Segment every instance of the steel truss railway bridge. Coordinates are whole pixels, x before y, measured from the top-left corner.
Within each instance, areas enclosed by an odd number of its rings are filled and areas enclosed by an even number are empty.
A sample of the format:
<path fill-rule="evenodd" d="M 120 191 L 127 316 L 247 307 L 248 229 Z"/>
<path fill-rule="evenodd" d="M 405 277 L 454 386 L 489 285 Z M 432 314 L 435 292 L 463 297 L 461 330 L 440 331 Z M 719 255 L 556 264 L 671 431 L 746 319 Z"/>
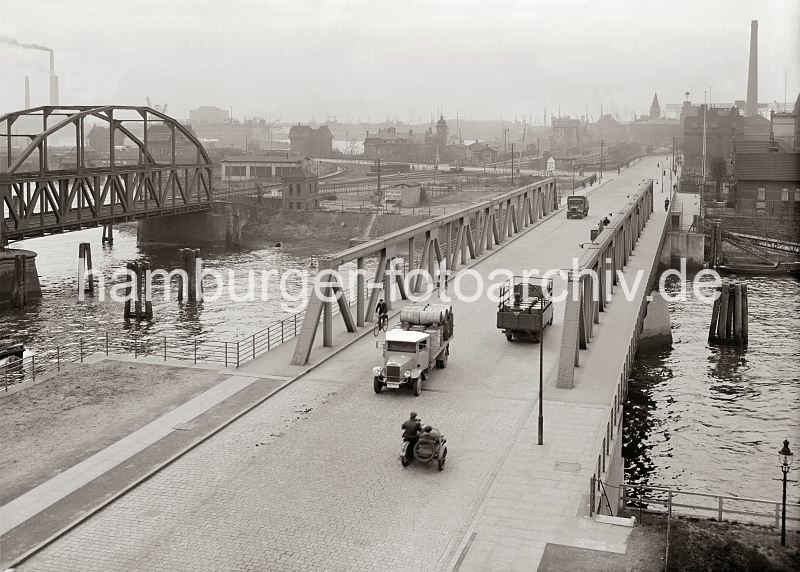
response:
<path fill-rule="evenodd" d="M 10 241 L 126 221 L 209 210 L 213 207 L 212 163 L 204 148 L 191 130 L 173 118 L 147 106 L 44 106 L 5 114 L 0 117 L 0 198 L 2 217 L 0 223 L 0 245 Z M 98 125 L 105 126 L 100 136 L 90 137 L 89 133 Z M 121 146 L 123 141 L 135 148 L 133 153 L 126 152 Z"/>

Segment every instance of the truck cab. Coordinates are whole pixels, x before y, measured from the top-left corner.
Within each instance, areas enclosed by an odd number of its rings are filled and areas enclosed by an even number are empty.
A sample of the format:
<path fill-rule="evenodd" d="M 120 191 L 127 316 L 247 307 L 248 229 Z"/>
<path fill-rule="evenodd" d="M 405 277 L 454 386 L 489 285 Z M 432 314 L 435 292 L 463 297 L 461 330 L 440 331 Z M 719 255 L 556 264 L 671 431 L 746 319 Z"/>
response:
<path fill-rule="evenodd" d="M 587 197 L 580 195 L 571 195 L 567 197 L 567 218 L 583 218 L 588 215 L 589 209 L 589 202 Z"/>
<path fill-rule="evenodd" d="M 384 365 L 374 368 L 375 382 L 389 388 L 398 388 L 405 385 L 412 385 L 421 384 L 422 375 L 430 360 L 429 336 L 426 332 L 393 329 L 386 332 L 386 339 L 383 344 L 383 359 Z"/>

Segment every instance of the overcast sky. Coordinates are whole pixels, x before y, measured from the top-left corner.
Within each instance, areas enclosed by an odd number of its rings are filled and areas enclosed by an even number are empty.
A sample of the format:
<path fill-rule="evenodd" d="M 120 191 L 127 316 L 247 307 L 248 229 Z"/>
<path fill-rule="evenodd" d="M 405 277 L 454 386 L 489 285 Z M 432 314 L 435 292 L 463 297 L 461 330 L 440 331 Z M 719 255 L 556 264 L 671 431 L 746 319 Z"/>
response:
<path fill-rule="evenodd" d="M 0 35 L 53 47 L 63 104 L 144 104 L 146 95 L 181 119 L 199 104 L 231 108 L 237 117 L 257 115 L 287 121 L 338 116 L 340 120 L 427 119 L 440 108 L 449 117 L 514 119 L 530 113 L 540 122 L 546 105 L 548 114 L 583 114 L 585 107 L 596 120 L 602 102 L 607 112 L 619 108 L 621 117 L 647 111 L 655 90 L 662 104 L 681 101 L 686 90 L 697 103 L 710 86 L 713 101 L 745 99 L 750 19 L 759 19 L 759 101 L 784 100 L 784 71 L 788 70 L 788 98 L 792 102 L 800 89 L 800 3 L 796 0 L 682 0 L 670 2 L 635 2 L 630 0 L 556 1 L 448 0 L 444 1 L 180 0 L 0 0 Z M 24 107 L 24 75 L 30 75 L 34 106 L 48 103 L 47 53 L 0 44 L 0 113 Z"/>

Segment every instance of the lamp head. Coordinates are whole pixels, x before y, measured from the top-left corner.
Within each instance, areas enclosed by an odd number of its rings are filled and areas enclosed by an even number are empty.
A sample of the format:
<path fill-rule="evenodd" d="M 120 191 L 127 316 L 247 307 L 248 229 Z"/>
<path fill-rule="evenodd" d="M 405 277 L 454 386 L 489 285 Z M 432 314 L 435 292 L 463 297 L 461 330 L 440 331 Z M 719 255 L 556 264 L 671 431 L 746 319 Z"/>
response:
<path fill-rule="evenodd" d="M 792 460 L 793 454 L 789 448 L 789 442 L 787 438 L 783 443 L 783 448 L 778 451 L 779 459 L 782 467 L 787 467 L 791 464 Z"/>

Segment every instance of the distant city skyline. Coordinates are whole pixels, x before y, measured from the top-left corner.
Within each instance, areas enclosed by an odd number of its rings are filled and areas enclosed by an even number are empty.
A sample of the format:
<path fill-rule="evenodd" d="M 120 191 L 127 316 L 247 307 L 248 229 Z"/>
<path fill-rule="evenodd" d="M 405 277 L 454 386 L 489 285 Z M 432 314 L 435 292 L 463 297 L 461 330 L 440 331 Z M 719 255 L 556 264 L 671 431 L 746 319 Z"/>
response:
<path fill-rule="evenodd" d="M 49 103 L 48 56 L 40 47 L 53 48 L 62 104 L 143 104 L 148 96 L 153 103 L 168 104 L 170 115 L 186 119 L 189 109 L 208 104 L 231 110 L 236 118 L 259 116 L 296 122 L 337 116 L 340 121 L 384 121 L 387 117 L 421 123 L 442 111 L 447 118 L 511 120 L 531 116 L 535 125 L 556 114 L 599 118 L 601 108 L 625 121 L 646 114 L 655 91 L 663 105 L 680 102 L 688 90 L 694 103 L 702 103 L 709 90 L 713 101 L 745 100 L 750 20 L 759 19 L 759 101 L 795 101 L 800 83 L 800 5 L 793 1 L 673 2 L 655 12 L 629 0 L 594 2 L 589 13 L 584 2 L 507 2 L 501 9 L 478 2 L 291 2 L 236 0 L 227 3 L 143 0 L 133 11 L 127 3 L 89 1 L 20 3 L 0 0 L 0 36 L 41 46 L 31 50 L 0 42 L 0 68 L 4 89 L 0 95 L 0 113 L 20 109 L 24 102 L 24 76 L 30 76 L 32 106 Z"/>

